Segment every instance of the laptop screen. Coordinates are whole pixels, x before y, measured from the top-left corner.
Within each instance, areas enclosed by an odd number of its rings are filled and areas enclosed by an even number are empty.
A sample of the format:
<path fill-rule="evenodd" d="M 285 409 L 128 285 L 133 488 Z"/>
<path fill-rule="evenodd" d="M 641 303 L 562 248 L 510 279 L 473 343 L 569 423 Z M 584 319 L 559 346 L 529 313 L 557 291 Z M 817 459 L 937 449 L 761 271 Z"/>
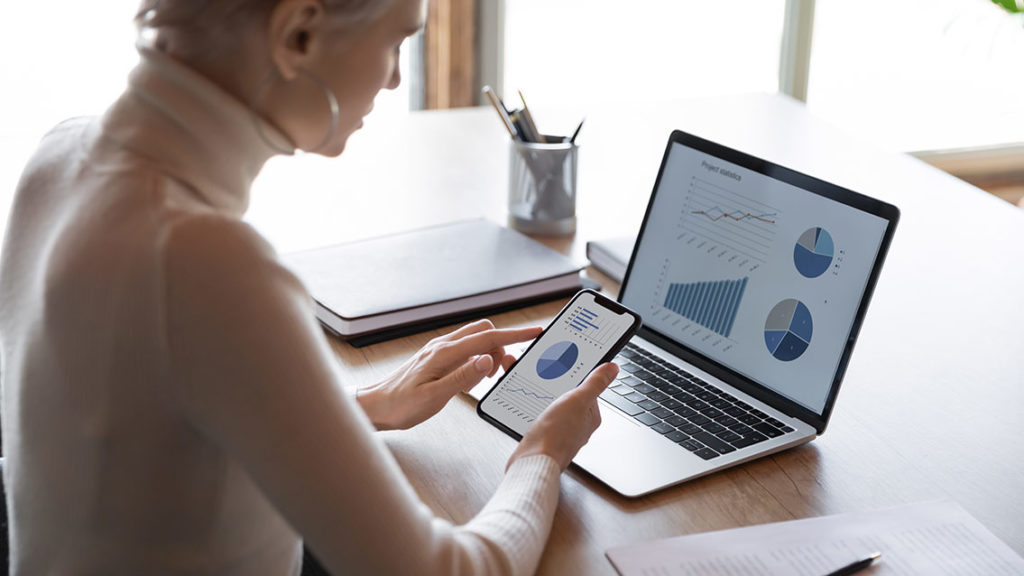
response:
<path fill-rule="evenodd" d="M 830 393 L 859 323 L 859 311 L 891 221 L 843 202 L 835 191 L 822 195 L 818 185 L 831 186 L 775 165 L 713 145 L 697 149 L 683 144 L 673 135 L 619 300 L 642 314 L 645 327 L 786 398 L 820 416 L 830 405 Z M 852 196 L 866 198 L 837 187 L 830 187 Z"/>

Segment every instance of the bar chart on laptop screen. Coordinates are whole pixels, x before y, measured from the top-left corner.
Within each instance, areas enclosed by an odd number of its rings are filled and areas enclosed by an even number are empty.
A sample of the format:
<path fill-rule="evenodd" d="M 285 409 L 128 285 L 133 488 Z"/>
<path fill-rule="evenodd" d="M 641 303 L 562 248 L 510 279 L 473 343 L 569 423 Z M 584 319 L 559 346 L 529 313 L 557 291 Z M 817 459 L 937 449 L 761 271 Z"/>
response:
<path fill-rule="evenodd" d="M 710 181 L 699 176 L 692 176 L 687 186 L 683 207 L 679 216 L 677 240 L 686 246 L 706 253 L 746 271 L 753 271 L 766 263 L 774 242 L 776 233 L 776 223 L 781 214 L 778 209 L 741 192 L 739 185 L 732 186 Z"/>
<path fill-rule="evenodd" d="M 732 278 L 711 278 L 707 280 L 687 281 L 673 280 L 678 273 L 673 271 L 673 260 L 666 257 L 658 274 L 657 286 L 652 295 L 649 311 L 653 325 L 659 326 L 661 330 L 685 341 L 697 341 L 724 352 L 732 350 L 735 344 L 734 329 L 751 277 L 746 275 Z"/>
<path fill-rule="evenodd" d="M 703 282 L 671 283 L 664 299 L 663 306 L 671 311 L 700 325 L 724 337 L 730 336 L 743 295 L 749 279 L 745 277 L 737 280 L 724 280 Z"/>

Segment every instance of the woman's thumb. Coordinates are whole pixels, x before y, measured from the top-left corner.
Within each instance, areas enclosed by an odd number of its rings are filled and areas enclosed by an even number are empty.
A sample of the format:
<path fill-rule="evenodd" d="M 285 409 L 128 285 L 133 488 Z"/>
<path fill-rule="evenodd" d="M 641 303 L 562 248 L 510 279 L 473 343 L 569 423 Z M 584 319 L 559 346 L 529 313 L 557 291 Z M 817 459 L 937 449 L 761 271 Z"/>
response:
<path fill-rule="evenodd" d="M 595 369 L 579 387 L 586 394 L 595 398 L 609 386 L 615 379 L 619 371 L 619 367 L 614 363 L 609 362 L 602 365 Z"/>

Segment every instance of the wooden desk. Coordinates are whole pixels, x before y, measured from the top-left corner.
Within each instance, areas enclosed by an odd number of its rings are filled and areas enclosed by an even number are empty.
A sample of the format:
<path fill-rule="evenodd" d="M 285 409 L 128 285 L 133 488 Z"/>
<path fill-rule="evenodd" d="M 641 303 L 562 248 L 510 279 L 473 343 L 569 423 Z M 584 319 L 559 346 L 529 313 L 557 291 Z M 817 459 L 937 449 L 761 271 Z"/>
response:
<path fill-rule="evenodd" d="M 585 240 L 634 232 L 640 223 L 669 130 L 678 127 L 898 205 L 903 216 L 827 432 L 809 445 L 636 500 L 623 499 L 578 470 L 563 476 L 562 497 L 539 572 L 546 574 L 613 574 L 603 554 L 608 547 L 655 538 L 945 498 L 957 501 L 1021 555 L 1024 550 L 1024 361 L 1024 213 L 918 161 L 838 132 L 783 96 L 753 95 L 631 111 L 591 111 L 580 139 L 579 229 L 575 237 L 548 243 L 581 259 Z M 508 143 L 491 109 L 418 113 L 392 126 L 371 126 L 355 138 L 343 158 L 331 162 L 309 158 L 273 163 L 258 182 L 249 219 L 283 251 L 480 215 L 503 222 Z M 514 442 L 476 417 L 469 398 L 457 398 L 434 419 L 410 431 L 384 433 L 387 442 L 422 498 L 437 514 L 459 524 L 467 521 L 482 507 L 498 483 Z M 439 331 L 358 349 L 334 342 L 347 376 L 363 383 L 382 376 Z M 558 302 L 496 316 L 497 325 L 544 324 L 562 305 Z"/>

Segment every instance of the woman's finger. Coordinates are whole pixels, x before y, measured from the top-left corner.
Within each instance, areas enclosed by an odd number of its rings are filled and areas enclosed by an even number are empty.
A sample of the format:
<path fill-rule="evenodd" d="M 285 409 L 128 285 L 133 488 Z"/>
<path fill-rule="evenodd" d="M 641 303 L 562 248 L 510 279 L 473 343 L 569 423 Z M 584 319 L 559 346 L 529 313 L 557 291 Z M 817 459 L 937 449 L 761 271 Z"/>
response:
<path fill-rule="evenodd" d="M 543 330 L 539 327 L 529 327 L 527 328 L 501 329 L 494 329 L 467 335 L 452 343 L 450 350 L 471 354 L 484 354 L 496 350 L 501 349 L 505 346 L 531 340 L 540 335 Z"/>
<path fill-rule="evenodd" d="M 503 346 L 532 339 L 541 333 L 542 329 L 538 327 L 519 329 L 493 329 L 467 335 L 457 340 L 448 342 L 441 342 L 437 346 L 425 348 L 430 353 L 429 362 L 430 370 L 439 375 L 443 374 L 461 365 L 469 358 L 484 354 L 491 356 L 497 364 L 504 356 Z"/>
<path fill-rule="evenodd" d="M 526 328 L 524 329 L 494 329 L 468 335 L 455 341 L 442 343 L 431 350 L 430 368 L 438 373 L 443 373 L 462 365 L 468 358 L 484 354 L 493 356 L 497 361 L 504 357 L 503 346 L 532 339 L 541 333 L 541 328 Z"/>
<path fill-rule="evenodd" d="M 489 377 L 493 376 L 501 369 L 507 370 L 511 363 L 515 361 L 515 357 L 505 351 L 504 346 L 491 351 L 488 353 L 493 359 L 494 365 L 490 374 Z M 511 361 L 507 360 L 511 358 Z"/>
<path fill-rule="evenodd" d="M 434 342 L 447 342 L 454 341 L 466 336 L 486 330 L 494 329 L 493 323 L 488 319 L 483 319 L 467 324 L 449 333 L 436 338 Z"/>
<path fill-rule="evenodd" d="M 493 359 L 488 355 L 482 355 L 470 359 L 454 370 L 443 377 L 426 385 L 432 395 L 444 398 L 445 402 L 459 392 L 470 389 L 478 384 L 491 370 L 493 366 Z"/>
<path fill-rule="evenodd" d="M 502 366 L 503 359 L 506 355 L 504 349 L 502 348 L 497 350 L 491 351 L 490 355 L 493 361 L 492 369 L 486 377 L 493 377 L 498 371 Z"/>

